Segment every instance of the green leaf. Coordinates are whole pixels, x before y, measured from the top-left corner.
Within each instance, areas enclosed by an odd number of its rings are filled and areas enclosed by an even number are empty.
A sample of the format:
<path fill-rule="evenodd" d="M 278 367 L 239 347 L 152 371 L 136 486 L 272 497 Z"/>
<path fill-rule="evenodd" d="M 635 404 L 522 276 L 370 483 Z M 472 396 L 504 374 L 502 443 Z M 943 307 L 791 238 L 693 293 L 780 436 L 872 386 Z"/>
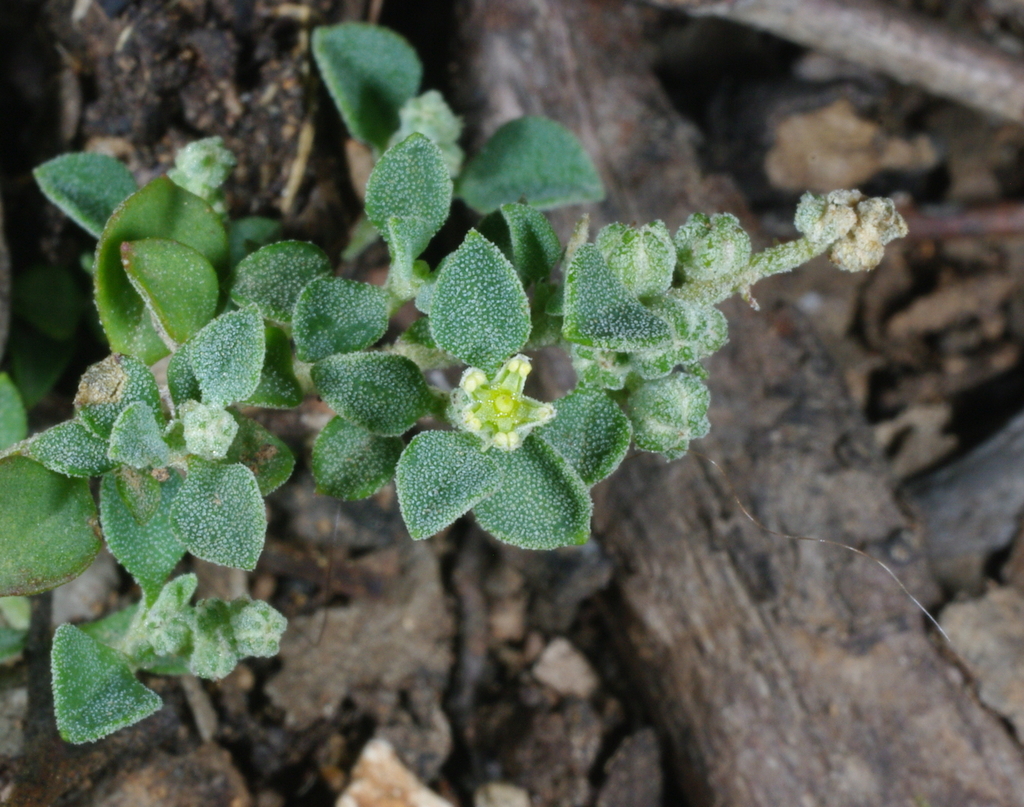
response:
<path fill-rule="evenodd" d="M 122 264 L 133 287 L 145 303 L 161 330 L 177 345 L 187 341 L 212 319 L 217 310 L 219 295 L 219 282 L 216 271 L 204 255 L 189 246 L 164 238 L 150 238 L 120 244 Z"/>
<path fill-rule="evenodd" d="M 130 490 L 129 496 L 135 499 L 136 489 L 120 484 L 121 475 L 108 474 L 103 477 L 100 489 L 100 512 L 103 531 L 110 551 L 142 588 L 147 604 L 152 605 L 168 577 L 185 553 L 185 548 L 175 535 L 171 523 L 171 508 L 182 484 L 181 476 L 171 471 L 166 481 L 158 484 L 159 497 L 155 511 L 149 519 L 141 524 L 126 500 L 125 491 Z"/>
<path fill-rule="evenodd" d="M 50 338 L 59 341 L 69 340 L 74 334 L 86 305 L 86 300 L 77 280 L 66 267 L 55 267 L 44 265 L 36 265 L 14 276 L 11 303 L 13 313 Z"/>
<path fill-rule="evenodd" d="M 222 406 L 248 398 L 257 389 L 261 377 L 265 353 L 265 335 L 263 321 L 253 308 L 224 313 L 204 327 L 189 344 L 188 359 L 200 389 L 204 403 Z"/>
<path fill-rule="evenodd" d="M 58 627 L 53 639 L 51 660 L 55 715 L 61 738 L 75 744 L 95 741 L 121 728 L 137 723 L 160 709 L 163 703 L 158 695 L 136 680 L 128 659 L 123 653 L 100 643 L 73 625 L 65 624 Z"/>
<path fill-rule="evenodd" d="M 529 435 L 519 449 L 494 455 L 503 472 L 502 485 L 495 494 L 475 506 L 473 510 L 481 527 L 505 542 L 528 549 L 548 549 L 585 543 L 588 538 L 592 505 L 586 486 L 569 464 L 557 451 L 537 435 Z"/>
<path fill-rule="evenodd" d="M 663 454 L 669 460 L 681 458 L 688 451 L 689 441 L 705 436 L 711 428 L 707 418 L 710 395 L 706 386 L 698 379 L 690 375 L 678 373 L 659 379 L 645 382 L 637 389 L 631 391 L 627 400 L 627 413 L 633 425 L 634 439 L 638 447 L 644 450 Z"/>
<path fill-rule="evenodd" d="M 37 183 L 46 197 L 92 236 L 99 238 L 107 221 L 117 206 L 138 189 L 130 170 L 117 160 L 104 155 L 91 153 L 72 153 L 59 156 L 37 167 L 33 173 Z"/>
<path fill-rule="evenodd" d="M 676 252 L 675 245 L 664 223 L 660 220 L 640 227 L 616 223 L 606 226 L 598 233 L 596 244 L 610 269 L 635 297 L 645 297 L 661 294 L 667 290 L 671 283 L 676 263 Z"/>
<path fill-rule="evenodd" d="M 221 217 L 203 200 L 181 188 L 164 176 L 154 180 L 128 198 L 116 209 L 105 227 L 98 243 L 94 265 L 95 300 L 102 324 L 113 350 L 135 356 L 150 365 L 169 352 L 154 328 L 144 302 L 132 285 L 122 265 L 120 248 L 122 243 L 151 238 L 170 239 L 191 247 L 204 255 L 218 273 L 221 285 L 226 282 L 228 269 L 228 243 Z"/>
<path fill-rule="evenodd" d="M 265 355 L 259 383 L 253 394 L 246 399 L 246 404 L 267 408 L 293 408 L 302 403 L 304 397 L 302 387 L 296 376 L 294 368 L 291 341 L 285 331 L 273 326 L 266 326 L 265 331 Z"/>
<path fill-rule="evenodd" d="M 106 455 L 114 462 L 138 469 L 149 468 L 161 468 L 167 465 L 170 460 L 170 451 L 162 435 L 162 429 L 153 411 L 147 404 L 136 402 L 126 407 L 118 417 L 113 426 Z"/>
<path fill-rule="evenodd" d="M 468 163 L 459 178 L 456 194 L 474 209 L 486 213 L 523 198 L 536 208 L 547 209 L 564 205 L 601 201 L 604 197 L 604 190 L 599 176 L 591 160 L 576 137 L 561 125 L 547 118 L 527 116 L 509 122 L 500 127 Z"/>
<path fill-rule="evenodd" d="M 258 483 L 261 495 L 267 496 L 285 482 L 290 477 L 295 465 L 295 458 L 286 444 L 258 423 L 235 412 L 230 412 L 238 425 L 238 432 L 227 454 L 227 462 L 243 464 L 253 473 Z"/>
<path fill-rule="evenodd" d="M 161 483 L 149 472 L 140 470 L 124 465 L 112 472 L 116 482 L 117 491 L 122 501 L 138 524 L 143 526 L 156 514 L 162 500 Z"/>
<path fill-rule="evenodd" d="M 497 491 L 502 481 L 502 473 L 491 452 L 484 454 L 480 441 L 468 433 L 429 431 L 415 436 L 399 459 L 396 475 L 396 485 L 401 511 L 410 535 L 416 539 L 426 538 L 440 531 Z"/>
<path fill-rule="evenodd" d="M 471 366 L 479 367 L 489 374 L 495 372 L 502 362 L 521 348 L 529 336 L 531 327 L 528 300 L 514 268 L 496 246 L 475 231 L 470 231 L 463 243 L 444 265 L 438 275 L 433 294 L 430 320 L 431 332 L 438 346 Z"/>
<path fill-rule="evenodd" d="M 670 340 L 670 330 L 667 323 L 647 310 L 629 291 L 619 278 L 612 273 L 597 247 L 591 244 L 584 244 L 577 249 L 567 271 L 565 287 L 565 314 L 562 334 L 570 341 L 589 346 L 627 351 L 664 346 Z"/>
<path fill-rule="evenodd" d="M 299 294 L 308 283 L 316 278 L 330 276 L 332 269 L 330 259 L 320 248 L 311 243 L 296 241 L 284 241 L 264 247 L 245 258 L 236 268 L 236 276 L 231 292 L 231 299 L 240 306 L 254 304 L 264 318 L 281 323 L 290 323 Z"/>
<path fill-rule="evenodd" d="M 145 403 L 157 416 L 162 425 L 164 421 L 159 390 L 152 372 L 139 360 L 131 356 L 113 354 L 102 361 L 90 366 L 82 376 L 74 401 L 78 417 L 98 436 L 108 438 L 115 422 L 125 408 L 134 403 Z"/>
<path fill-rule="evenodd" d="M 64 372 L 76 350 L 74 340 L 56 341 L 28 327 L 20 327 L 16 321 L 10 335 L 9 348 L 11 374 L 25 405 L 29 409 L 45 396 Z"/>
<path fill-rule="evenodd" d="M 113 468 L 116 463 L 107 456 L 108 441 L 96 435 L 79 420 L 75 419 L 57 425 L 38 435 L 28 447 L 28 452 L 31 456 L 49 469 L 68 476 L 81 477 L 99 476 Z"/>
<path fill-rule="evenodd" d="M 5 627 L 0 627 L 0 663 L 4 662 L 15 657 L 23 651 L 27 634 L 27 630 L 16 629 Z"/>
<path fill-rule="evenodd" d="M 10 456 L 0 460 L 0 596 L 33 594 L 53 588 L 78 576 L 90 565 L 101 547 L 95 506 L 85 479 L 73 479 L 50 471 L 40 464 L 25 457 Z"/>
<path fill-rule="evenodd" d="M 319 278 L 309 283 L 300 294 L 294 310 L 293 329 L 297 355 L 303 361 L 314 362 L 336 353 L 351 353 L 371 346 L 384 335 L 388 322 L 387 296 L 383 289 L 366 283 L 339 278 Z"/>
<path fill-rule="evenodd" d="M 562 249 L 557 235 L 545 216 L 538 209 L 526 204 L 505 204 L 482 220 L 478 226 L 479 232 L 501 249 L 504 255 L 511 261 L 524 285 L 547 278 L 560 257 Z"/>
<path fill-rule="evenodd" d="M 177 407 L 189 400 L 198 401 L 203 395 L 190 360 L 191 344 L 184 344 L 171 357 L 167 367 L 167 378 L 168 388 L 173 402 Z"/>
<path fill-rule="evenodd" d="M 280 240 L 283 235 L 283 228 L 279 221 L 262 217 L 255 216 L 229 221 L 228 230 L 230 265 L 234 267 L 250 254 L 260 248 Z"/>
<path fill-rule="evenodd" d="M 221 465 L 194 458 L 189 464 L 188 476 L 171 506 L 171 522 L 178 540 L 195 556 L 213 563 L 248 570 L 254 569 L 263 546 L 267 525 L 265 508 L 256 478 L 248 468 L 241 464 Z"/>
<path fill-rule="evenodd" d="M 399 111 L 400 123 L 399 127 L 390 138 L 389 145 L 400 142 L 414 132 L 424 134 L 441 149 L 450 174 L 454 178 L 460 172 L 465 155 L 458 143 L 462 133 L 463 125 L 461 118 L 455 115 L 438 90 L 429 90 L 419 96 L 408 100 Z"/>
<path fill-rule="evenodd" d="M 378 353 L 356 353 L 330 356 L 314 365 L 312 372 L 313 381 L 319 393 L 332 409 L 351 421 L 376 434 L 400 436 L 433 409 L 434 400 L 421 372 L 411 360 L 397 355 Z"/>
<path fill-rule="evenodd" d="M 555 403 L 556 415 L 553 421 L 537 433 L 548 442 L 569 462 L 586 485 L 592 486 L 612 473 L 625 456 L 631 442 L 631 429 L 629 421 L 618 405 L 611 400 L 606 393 L 597 390 L 577 389 Z"/>
<path fill-rule="evenodd" d="M 130 627 L 133 618 L 139 607 L 137 602 L 118 611 L 113 612 L 102 618 L 91 622 L 79 624 L 77 627 L 89 636 L 102 644 L 110 646 L 118 646 Z"/>
<path fill-rule="evenodd" d="M 388 29 L 368 24 L 351 22 L 313 30 L 313 54 L 323 79 L 351 135 L 383 152 L 391 135 L 399 127 L 399 110 L 418 90 L 422 75 L 422 67 L 414 49 L 403 37 Z"/>
<path fill-rule="evenodd" d="M 27 434 L 27 419 L 26 412 L 17 389 L 7 373 L 0 373 L 0 452 L 25 438 Z"/>
<path fill-rule="evenodd" d="M 396 465 L 405 445 L 400 437 L 376 435 L 340 417 L 334 417 L 315 440 L 312 456 L 312 471 L 317 483 L 317 492 L 346 500 L 363 499 L 377 492 L 394 476 Z"/>
<path fill-rule="evenodd" d="M 412 265 L 448 218 L 452 195 L 452 183 L 440 149 L 422 134 L 413 134 L 386 152 L 375 166 L 367 184 L 365 202 L 366 214 L 388 243 L 392 259 L 392 269 L 388 284 L 405 299 L 411 299 L 417 290 Z"/>

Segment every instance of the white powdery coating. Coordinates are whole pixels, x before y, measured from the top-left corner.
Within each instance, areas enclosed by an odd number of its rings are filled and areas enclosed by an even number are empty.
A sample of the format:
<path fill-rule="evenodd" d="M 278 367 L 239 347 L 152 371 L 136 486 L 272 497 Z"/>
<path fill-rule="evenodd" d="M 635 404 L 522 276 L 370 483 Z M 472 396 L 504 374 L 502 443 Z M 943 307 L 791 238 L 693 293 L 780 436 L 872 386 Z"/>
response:
<path fill-rule="evenodd" d="M 238 432 L 238 424 L 229 412 L 220 406 L 211 406 L 191 400 L 182 404 L 178 409 L 178 414 L 182 423 L 187 452 L 211 461 L 223 459 L 227 454 Z"/>
<path fill-rule="evenodd" d="M 565 312 L 563 333 L 568 340 L 591 346 L 617 350 L 635 350 L 659 347 L 666 344 L 671 337 L 667 323 L 649 312 L 607 266 L 601 253 L 595 245 L 583 244 L 576 250 L 566 275 Z"/>
<path fill-rule="evenodd" d="M 54 636 L 51 658 L 55 715 L 61 736 L 71 743 L 91 742 L 138 721 L 158 710 L 162 704 L 160 697 L 135 679 L 125 657 L 117 651 L 101 644 L 74 626 L 65 624 L 59 627 Z"/>
<path fill-rule="evenodd" d="M 675 246 L 664 222 L 658 220 L 639 228 L 617 223 L 606 226 L 597 234 L 596 243 L 608 266 L 630 291 L 639 298 L 664 292 L 671 283 L 676 263 L 676 251 Z"/>
<path fill-rule="evenodd" d="M 340 278 L 318 278 L 309 283 L 299 296 L 294 310 L 293 329 L 297 354 L 302 361 L 314 362 L 333 354 L 354 352 L 372 345 L 383 336 L 388 324 L 387 297 L 383 289 L 366 283 Z"/>
<path fill-rule="evenodd" d="M 114 466 L 107 456 L 107 440 L 98 437 L 77 419 L 55 426 L 36 437 L 29 445 L 29 454 L 47 468 L 69 476 L 89 477 L 100 475 Z"/>
<path fill-rule="evenodd" d="M 251 470 L 240 464 L 216 465 L 197 460 L 190 464 L 188 475 L 172 506 L 172 522 L 177 539 L 195 556 L 213 563 L 248 570 L 254 569 L 262 549 L 267 525 L 265 509 L 257 481 Z"/>
<path fill-rule="evenodd" d="M 439 147 L 449 171 L 450 176 L 454 179 L 460 171 L 464 160 L 464 151 L 457 145 L 463 129 L 462 119 L 454 114 L 437 90 L 431 90 L 407 101 L 399 111 L 400 126 L 389 142 L 389 147 L 396 145 L 414 133 L 419 133 L 427 137 Z"/>
<path fill-rule="evenodd" d="M 402 454 L 396 472 L 396 485 L 401 512 L 412 537 L 418 539 L 429 537 L 450 524 L 498 489 L 502 475 L 494 459 L 482 452 L 480 442 L 472 436 L 455 432 L 429 431 L 416 436 Z"/>
<path fill-rule="evenodd" d="M 329 276 L 332 268 L 329 258 L 319 247 L 307 242 L 285 241 L 264 247 L 246 257 L 236 268 L 236 278 L 231 291 L 231 298 L 240 305 L 254 304 L 264 318 L 283 323 L 291 322 L 293 310 L 301 292 L 308 283 L 316 278 Z"/>
<path fill-rule="evenodd" d="M 682 373 L 677 374 L 647 382 L 630 393 L 627 403 L 627 412 L 633 425 L 635 443 L 643 450 L 664 454 L 668 459 L 677 459 L 686 453 L 690 440 L 704 437 L 710 429 L 707 412 L 711 396 L 707 388 L 698 378 Z"/>
<path fill-rule="evenodd" d="M 134 402 L 125 408 L 118 417 L 113 426 L 107 451 L 108 458 L 115 462 L 125 464 L 137 469 L 152 467 L 158 468 L 166 466 L 170 459 L 170 450 L 162 436 L 162 430 L 151 407 L 143 402 Z"/>
<path fill-rule="evenodd" d="M 247 398 L 256 390 L 260 379 L 265 351 L 263 323 L 258 313 L 249 308 L 223 314 L 203 328 L 189 344 L 188 358 L 201 390 L 204 403 L 224 406 Z"/>
<path fill-rule="evenodd" d="M 409 253 L 410 260 L 420 254 L 447 219 L 453 190 L 452 180 L 440 148 L 422 134 L 415 133 L 387 151 L 375 166 L 367 184 L 365 206 L 367 216 L 389 244 L 398 236 L 404 241 L 403 251 Z M 404 226 L 397 232 L 391 223 L 391 219 L 398 219 Z"/>
<path fill-rule="evenodd" d="M 312 470 L 317 483 L 317 492 L 347 500 L 356 500 L 366 498 L 381 489 L 392 477 L 404 444 L 400 437 L 375 435 L 363 428 L 337 416 L 327 424 L 314 443 L 312 457 Z"/>
<path fill-rule="evenodd" d="M 625 456 L 632 438 L 629 420 L 619 407 L 604 393 L 596 390 L 578 389 L 555 403 L 557 418 L 537 434 L 550 443 L 574 468 L 586 485 L 591 486 L 612 473 Z"/>
<path fill-rule="evenodd" d="M 478 521 L 483 528 L 505 542 L 531 549 L 551 549 L 562 546 L 584 543 L 588 538 L 592 505 L 586 486 L 565 459 L 551 446 L 536 435 L 530 435 L 520 450 L 496 455 L 503 474 L 502 485 L 494 495 L 477 505 L 474 509 Z"/>
<path fill-rule="evenodd" d="M 154 376 L 145 364 L 131 356 L 114 354 L 99 362 L 90 366 L 80 380 L 74 403 L 82 422 L 100 437 L 108 437 L 114 421 L 125 406 L 136 401 L 146 403 L 156 412 L 160 412 L 161 401 L 159 391 Z"/>
<path fill-rule="evenodd" d="M 530 332 L 529 303 L 515 269 L 499 249 L 476 231 L 472 229 L 461 245 L 444 264 L 438 275 L 432 297 L 430 323 L 431 332 L 438 346 L 467 364 L 494 372 L 500 363 L 516 352 L 525 344 Z"/>
<path fill-rule="evenodd" d="M 397 436 L 403 434 L 431 409 L 432 397 L 420 370 L 411 360 L 397 355 L 378 353 L 357 353 L 331 356 L 315 365 L 312 372 L 313 381 L 319 393 L 332 409 L 357 424 L 376 434 Z"/>
<path fill-rule="evenodd" d="M 170 479 L 161 485 L 161 498 L 156 512 L 142 525 L 135 519 L 122 499 L 113 475 L 104 475 L 100 490 L 100 514 L 103 533 L 110 551 L 139 584 L 148 599 L 157 595 L 166 579 L 184 554 L 185 549 L 173 534 L 170 521 L 170 508 L 180 484 L 180 477 L 172 471 Z"/>

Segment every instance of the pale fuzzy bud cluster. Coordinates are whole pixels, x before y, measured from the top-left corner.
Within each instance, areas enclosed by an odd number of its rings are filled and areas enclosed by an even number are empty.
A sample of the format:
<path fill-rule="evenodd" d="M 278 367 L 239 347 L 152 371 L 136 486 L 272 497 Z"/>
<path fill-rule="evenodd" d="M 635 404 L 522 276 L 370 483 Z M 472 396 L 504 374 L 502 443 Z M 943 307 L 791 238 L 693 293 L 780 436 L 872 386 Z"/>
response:
<path fill-rule="evenodd" d="M 221 137 L 210 137 L 191 143 L 176 154 L 175 167 L 168 172 L 168 176 L 174 183 L 207 201 L 215 211 L 221 214 L 226 214 L 226 204 L 221 187 L 237 164 L 234 154 L 226 148 Z"/>
<path fill-rule="evenodd" d="M 711 216 L 701 213 L 694 213 L 676 233 L 675 239 L 678 269 L 687 281 L 708 281 L 735 274 L 747 266 L 751 256 L 751 241 L 737 218 L 730 214 L 716 214 Z"/>
<path fill-rule="evenodd" d="M 211 461 L 224 459 L 238 431 L 239 426 L 230 413 L 221 407 L 213 406 L 190 400 L 183 403 L 177 411 L 182 424 L 187 452 Z"/>
<path fill-rule="evenodd" d="M 453 179 L 461 170 L 464 159 L 464 152 L 458 144 L 462 132 L 463 124 L 461 118 L 455 115 L 438 91 L 431 90 L 406 102 L 399 111 L 400 123 L 399 128 L 391 138 L 390 145 L 394 145 L 403 141 L 410 135 L 417 132 L 427 137 L 439 147 L 444 161 Z"/>
<path fill-rule="evenodd" d="M 795 222 L 797 228 L 813 244 L 827 247 L 827 257 L 840 268 L 851 272 L 872 270 L 880 263 L 884 255 L 884 246 L 893 240 L 907 235 L 908 229 L 905 221 L 896 209 L 891 199 L 879 197 L 869 198 L 857 190 L 847 191 L 835 191 L 822 198 L 806 193 L 798 206 Z"/>
<path fill-rule="evenodd" d="M 466 370 L 453 397 L 454 423 L 465 430 L 476 435 L 483 441 L 485 449 L 492 446 L 507 451 L 518 449 L 526 437 L 533 429 L 550 421 L 555 415 L 554 407 L 524 395 L 525 380 L 531 371 L 530 359 L 522 355 L 516 355 L 507 361 L 490 380 L 482 370 L 471 368 Z"/>

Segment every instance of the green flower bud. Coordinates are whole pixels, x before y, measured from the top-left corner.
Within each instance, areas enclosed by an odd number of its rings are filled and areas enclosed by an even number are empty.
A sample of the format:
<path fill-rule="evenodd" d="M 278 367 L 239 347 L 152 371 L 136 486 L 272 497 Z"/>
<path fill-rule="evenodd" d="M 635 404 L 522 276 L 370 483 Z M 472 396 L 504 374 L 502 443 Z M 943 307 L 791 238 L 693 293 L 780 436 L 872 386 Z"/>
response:
<path fill-rule="evenodd" d="M 650 224 L 638 227 L 615 223 L 604 227 L 597 236 L 596 243 L 609 267 L 636 297 L 646 297 L 659 294 L 667 290 L 671 282 L 676 263 L 676 250 L 668 230 L 662 221 L 656 221 Z"/>
<path fill-rule="evenodd" d="M 430 90 L 408 101 L 399 109 L 400 126 L 389 142 L 389 147 L 401 142 L 410 135 L 417 132 L 426 136 L 440 148 L 442 156 L 452 178 L 456 177 L 461 170 L 464 158 L 464 153 L 457 143 L 461 136 L 463 125 L 461 118 L 454 114 L 437 90 Z"/>
<path fill-rule="evenodd" d="M 730 214 L 717 214 L 710 216 L 695 212 L 677 232 L 675 238 L 679 271 L 683 274 L 685 281 L 704 281 L 727 277 L 739 272 L 750 262 L 751 250 L 750 239 L 737 218 Z"/>
<path fill-rule="evenodd" d="M 224 459 L 234 440 L 239 428 L 231 414 L 221 407 L 207 405 L 190 399 L 178 407 L 178 414 L 182 424 L 187 452 L 210 461 Z"/>
<path fill-rule="evenodd" d="M 221 187 L 237 164 L 235 156 L 224 145 L 221 137 L 211 137 L 192 142 L 177 153 L 175 159 L 175 167 L 168 172 L 168 176 L 174 183 L 207 201 L 215 211 L 221 214 L 226 213 L 226 205 Z"/>

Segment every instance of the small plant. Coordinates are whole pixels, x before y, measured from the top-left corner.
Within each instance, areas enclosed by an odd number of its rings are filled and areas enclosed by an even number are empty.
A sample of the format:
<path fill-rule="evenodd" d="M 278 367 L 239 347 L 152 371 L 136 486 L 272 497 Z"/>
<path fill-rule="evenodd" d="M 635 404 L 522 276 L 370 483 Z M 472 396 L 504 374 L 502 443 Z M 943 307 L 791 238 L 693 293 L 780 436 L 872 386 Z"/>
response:
<path fill-rule="evenodd" d="M 803 238 L 752 255 L 749 238 L 732 215 L 695 215 L 673 236 L 662 222 L 603 227 L 592 242 L 585 217 L 564 248 L 539 208 L 600 197 L 598 175 L 576 140 L 557 124 L 531 117 L 507 124 L 462 168 L 458 120 L 435 92 L 417 96 L 420 65 L 408 43 L 383 28 L 348 24 L 315 32 L 313 53 L 351 133 L 376 149 L 377 161 L 366 188 L 365 215 L 387 243 L 392 265 L 384 287 L 333 276 L 332 260 L 313 244 L 287 241 L 267 219 L 227 220 L 221 186 L 235 162 L 217 138 L 199 141 L 179 152 L 175 169 L 138 190 L 118 162 L 95 154 L 68 154 L 39 167 L 36 176 L 47 197 L 98 239 L 92 268 L 95 303 L 113 355 L 87 370 L 76 394 L 74 419 L 10 446 L 0 457 L 0 595 L 8 625 L 0 646 L 16 649 L 25 626 L 22 596 L 50 589 L 77 576 L 92 562 L 103 541 L 141 587 L 141 603 L 90 625 L 58 627 L 51 653 L 56 715 L 62 736 L 73 742 L 92 741 L 156 711 L 161 699 L 134 677 L 137 670 L 223 678 L 243 656 L 274 656 L 286 620 L 264 602 L 206 600 L 191 604 L 197 581 L 191 573 L 167 580 L 186 553 L 213 563 L 252 570 L 260 557 L 267 525 L 263 499 L 290 476 L 295 461 L 285 444 L 239 410 L 239 405 L 288 409 L 315 392 L 337 413 L 315 440 L 311 466 L 320 492 L 345 499 L 365 498 L 395 478 L 401 511 L 412 538 L 428 538 L 469 512 L 496 538 L 525 548 L 548 549 L 587 541 L 592 507 L 589 489 L 614 471 L 631 445 L 675 459 L 708 430 L 706 374 L 699 362 L 725 344 L 728 328 L 716 304 L 824 252 L 842 268 L 857 272 L 878 264 L 884 244 L 906 231 L 891 202 L 845 191 L 802 198 L 795 219 Z M 533 350 L 554 346 L 570 353 L 579 385 L 560 400 L 544 403 L 525 394 Z M 485 215 L 456 249 L 432 268 L 419 257 L 448 218 L 453 193 Z M 9 442 L 24 436 L 23 411 L 5 405 L 10 383 L 0 375 L 0 431 Z M 422 315 L 392 342 L 381 344 L 392 313 L 411 300 Z M 428 371 L 464 367 L 454 389 L 439 374 Z M 167 356 L 165 389 L 149 368 Z M 98 511 L 88 480 L 99 476 Z"/>

